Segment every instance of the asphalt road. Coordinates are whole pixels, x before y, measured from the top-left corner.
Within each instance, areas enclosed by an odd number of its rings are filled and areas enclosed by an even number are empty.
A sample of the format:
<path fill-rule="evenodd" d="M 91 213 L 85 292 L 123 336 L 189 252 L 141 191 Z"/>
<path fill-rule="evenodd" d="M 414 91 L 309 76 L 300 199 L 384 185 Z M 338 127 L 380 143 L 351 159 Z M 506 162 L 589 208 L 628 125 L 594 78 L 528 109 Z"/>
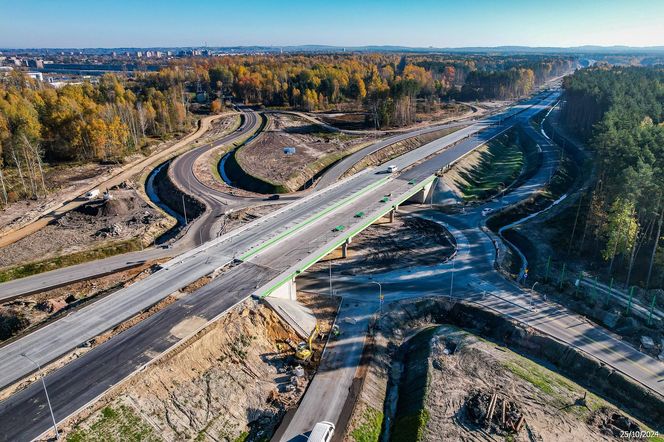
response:
<path fill-rule="evenodd" d="M 321 176 L 321 178 L 316 185 L 316 189 L 322 189 L 338 181 L 341 177 L 346 172 L 365 157 L 382 149 L 385 147 L 412 137 L 434 132 L 442 129 L 456 127 L 468 126 L 469 122 L 454 122 L 425 128 L 405 133 L 390 137 L 370 145 L 344 158 L 336 163 Z"/>
<path fill-rule="evenodd" d="M 199 146 L 178 157 L 170 163 L 174 179 L 180 187 L 206 205 L 206 211 L 186 227 L 186 231 L 181 238 L 173 243 L 171 248 L 151 247 L 144 250 L 116 256 L 54 270 L 0 284 L 0 302 L 19 296 L 36 293 L 94 277 L 98 277 L 140 265 L 147 261 L 178 255 L 218 236 L 219 229 L 215 227 L 221 223 L 221 217 L 225 212 L 251 206 L 290 202 L 288 198 L 278 201 L 266 201 L 260 198 L 248 198 L 236 197 L 207 187 L 199 181 L 193 173 L 193 164 L 202 155 L 211 149 L 231 143 L 256 131 L 260 125 L 260 120 L 255 112 L 243 111 L 243 124 L 238 129 L 216 141 Z"/>
<path fill-rule="evenodd" d="M 502 125 L 491 125 L 492 121 L 481 122 L 426 145 L 394 160 L 401 170 L 412 164 L 417 164 L 398 176 L 368 170 L 297 201 L 252 223 L 180 256 L 153 275 L 51 324 L 0 349 L 0 385 L 6 385 L 35 370 L 21 352 L 43 364 L 54 359 L 191 282 L 229 263 L 234 256 L 242 258 L 243 263 L 229 268 L 203 288 L 181 298 L 152 317 L 113 338 L 71 363 L 47 376 L 45 380 L 53 392 L 51 398 L 58 420 L 63 419 L 108 386 L 127 376 L 177 339 L 171 332 L 176 325 L 193 316 L 212 319 L 222 314 L 230 307 L 255 291 L 259 292 L 269 286 L 277 276 L 290 271 L 293 266 L 304 265 L 339 235 L 330 229 L 342 223 L 350 229 L 363 222 L 354 218 L 356 211 L 363 210 L 369 214 L 385 208 L 379 200 L 386 193 L 397 195 L 410 190 L 409 180 L 422 180 L 442 167 L 513 124 L 515 120 L 502 118 Z M 7 440 L 27 440 L 48 429 L 49 419 L 39 385 L 35 383 L 22 392 L 0 403 L 0 428 L 6 429 L 2 436 Z M 542 106 L 530 107 L 537 99 L 509 112 L 523 111 L 530 114 L 540 110 Z M 100 365 L 107 366 L 109 370 L 96 370 L 89 368 Z M 477 138 L 471 135 L 481 130 Z M 83 393 L 94 384 L 89 393 Z"/>
<path fill-rule="evenodd" d="M 333 289 L 344 298 L 344 308 L 339 318 L 351 318 L 343 328 L 342 340 L 327 348 L 320 368 L 291 420 L 278 430 L 278 441 L 302 441 L 317 422 L 324 420 L 337 422 L 348 394 L 348 388 L 359 364 L 362 348 L 356 348 L 364 340 L 368 315 L 376 312 L 378 308 L 376 289 L 368 290 L 372 280 L 381 282 L 386 303 L 404 299 L 425 296 L 440 296 L 472 300 L 499 313 L 510 317 L 558 339 L 595 357 L 658 393 L 664 395 L 664 364 L 640 352 L 611 333 L 559 305 L 550 303 L 516 284 L 506 280 L 494 268 L 495 252 L 494 239 L 480 229 L 485 219 L 481 211 L 489 206 L 495 210 L 512 205 L 529 197 L 548 182 L 558 166 L 559 149 L 531 127 L 525 115 L 520 118 L 523 127 L 542 149 L 542 165 L 536 174 L 501 199 L 479 206 L 458 214 L 444 214 L 438 211 L 409 206 L 405 210 L 443 224 L 457 240 L 458 252 L 453 260 L 434 266 L 396 270 L 372 277 L 333 275 Z M 327 275 L 305 275 L 298 283 L 300 289 L 327 292 Z"/>
<path fill-rule="evenodd" d="M 141 251 L 128 253 L 94 261 L 93 263 L 84 263 L 24 278 L 14 280 L 0 284 L 0 303 L 18 296 L 23 296 L 59 287 L 90 278 L 92 276 L 97 277 L 138 266 L 148 261 L 162 258 L 173 255 L 174 250 L 159 248 L 151 248 Z"/>
<path fill-rule="evenodd" d="M 0 301 L 59 287 L 70 283 L 108 274 L 135 266 L 149 260 L 175 256 L 202 244 L 213 238 L 217 237 L 223 214 L 229 211 L 260 205 L 289 203 L 309 193 L 304 192 L 300 195 L 282 198 L 276 202 L 258 198 L 239 197 L 207 187 L 204 183 L 200 182 L 193 172 L 193 165 L 199 157 L 212 149 L 228 144 L 257 131 L 261 123 L 259 115 L 249 109 L 242 108 L 243 122 L 237 130 L 216 141 L 199 146 L 178 157 L 170 163 L 169 175 L 182 190 L 198 199 L 206 206 L 205 213 L 190 223 L 184 235 L 174 243 L 172 249 L 150 248 L 143 251 L 120 255 L 96 261 L 63 268 L 0 284 Z M 351 167 L 366 156 L 379 150 L 390 144 L 412 137 L 436 131 L 443 128 L 463 126 L 468 124 L 458 122 L 439 125 L 397 135 L 373 144 L 343 159 L 323 174 L 314 190 L 319 191 L 335 183 Z M 484 121 L 493 121 L 490 117 Z M 512 112 L 508 110 L 505 114 Z"/>

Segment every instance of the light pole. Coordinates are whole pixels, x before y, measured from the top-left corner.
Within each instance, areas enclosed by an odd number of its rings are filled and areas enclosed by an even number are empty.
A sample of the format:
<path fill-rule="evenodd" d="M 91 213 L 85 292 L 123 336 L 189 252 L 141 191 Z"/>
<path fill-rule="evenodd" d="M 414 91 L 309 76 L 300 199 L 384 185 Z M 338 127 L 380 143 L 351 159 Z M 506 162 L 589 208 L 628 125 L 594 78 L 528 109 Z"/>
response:
<path fill-rule="evenodd" d="M 185 225 L 188 224 L 186 210 L 184 194 L 181 194 L 182 198 L 183 212 L 185 220 Z"/>
<path fill-rule="evenodd" d="M 329 295 L 331 296 L 333 295 L 332 286 L 332 261 L 330 258 L 329 265 Z"/>
<path fill-rule="evenodd" d="M 379 310 L 378 327 L 380 330 L 380 321 L 382 314 L 383 297 L 382 290 L 382 284 L 376 281 L 370 281 L 371 283 L 376 284 L 379 286 Z"/>
<path fill-rule="evenodd" d="M 51 405 L 49 396 L 47 390 L 40 364 L 39 364 L 34 360 L 28 356 L 24 353 L 20 354 L 37 366 L 39 375 L 43 386 L 47 402 L 50 412 L 52 420 L 55 433 L 56 440 L 60 440 L 57 425 Z"/>
<path fill-rule="evenodd" d="M 501 184 L 500 201 L 502 205 L 504 201 L 504 193 L 506 189 L 506 184 L 503 182 L 499 183 Z"/>
<path fill-rule="evenodd" d="M 533 300 L 533 296 L 536 285 L 540 282 L 539 281 L 534 283 L 531 289 L 530 296 L 531 294 L 531 306 L 532 308 Z M 546 303 L 546 294 L 544 294 L 544 299 Z"/>
<path fill-rule="evenodd" d="M 455 272 L 455 267 L 456 253 L 455 253 L 452 260 L 452 266 L 451 279 L 450 288 L 449 299 L 451 303 L 453 296 L 454 274 Z"/>

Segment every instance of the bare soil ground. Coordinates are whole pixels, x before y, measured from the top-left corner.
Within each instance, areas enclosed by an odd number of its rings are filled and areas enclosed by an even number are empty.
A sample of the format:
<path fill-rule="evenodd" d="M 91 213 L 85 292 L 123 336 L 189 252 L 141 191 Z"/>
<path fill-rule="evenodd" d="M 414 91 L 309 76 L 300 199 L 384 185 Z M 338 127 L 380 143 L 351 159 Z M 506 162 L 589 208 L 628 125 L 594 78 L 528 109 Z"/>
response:
<path fill-rule="evenodd" d="M 224 136 L 232 129 L 239 126 L 240 120 L 240 114 L 234 114 L 217 119 L 213 121 L 207 131 L 198 139 L 193 143 L 196 145 L 200 145 L 215 141 Z"/>
<path fill-rule="evenodd" d="M 81 165 L 77 164 L 66 164 L 55 166 L 45 165 L 45 178 L 48 195 L 32 201 L 19 201 L 2 208 L 0 212 L 0 235 L 4 235 L 2 244 L 7 244 L 32 233 L 44 225 L 38 219 L 65 205 L 69 207 L 76 204 L 72 200 L 94 186 L 110 187 L 134 180 L 138 176 L 152 163 L 166 158 L 190 144 L 204 134 L 215 120 L 228 118 L 227 114 L 203 117 L 197 130 L 183 137 L 164 141 L 155 140 L 152 144 L 143 149 L 143 153 L 138 153 L 124 159 L 122 164 L 105 165 L 90 163 Z M 5 170 L 5 178 L 9 183 L 13 171 Z"/>
<path fill-rule="evenodd" d="M 241 209 L 230 213 L 223 218 L 223 223 L 220 228 L 219 234 L 229 233 L 228 232 L 252 221 L 268 214 L 282 207 L 281 205 L 269 204 L 245 209 Z"/>
<path fill-rule="evenodd" d="M 403 269 L 417 265 L 434 265 L 440 263 L 450 256 L 454 249 L 453 243 L 447 232 L 439 224 L 413 216 L 397 214 L 394 223 L 374 224 L 355 237 L 349 247 L 349 258 L 334 262 L 334 270 L 343 274 L 353 274 L 356 269 L 361 269 L 361 273 L 377 273 L 399 269 Z M 324 271 L 327 267 L 328 263 L 319 263 L 313 266 L 312 271 Z"/>
<path fill-rule="evenodd" d="M 389 145 L 371 154 L 367 155 L 343 174 L 342 178 L 350 176 L 369 167 L 385 163 L 392 159 L 422 146 L 430 142 L 459 130 L 462 126 L 439 129 L 422 135 L 411 137 L 406 139 Z"/>
<path fill-rule="evenodd" d="M 441 327 L 433 338 L 429 366 L 430 381 L 425 405 L 429 417 L 425 427 L 423 441 L 451 440 L 503 440 L 526 441 L 541 440 L 572 441 L 585 440 L 600 441 L 619 439 L 620 430 L 631 430 L 646 429 L 644 425 L 629 417 L 602 399 L 588 392 L 570 380 L 509 350 L 452 327 Z M 489 425 L 487 401 L 495 393 L 497 397 L 497 405 Z M 526 422 L 518 433 L 511 428 L 522 414 Z M 506 403 L 506 415 L 503 421 L 502 403 Z M 451 347 L 457 348 L 453 354 L 445 354 Z"/>
<path fill-rule="evenodd" d="M 214 324 L 205 329 L 193 340 L 141 372 L 96 406 L 97 411 L 91 410 L 79 417 L 79 423 L 74 422 L 64 428 L 71 440 L 125 441 L 131 434 L 141 434 L 140 440 L 180 440 L 251 441 L 268 439 L 287 410 L 295 405 L 303 393 L 312 375 L 309 371 L 299 378 L 293 374 L 293 351 L 287 340 L 297 341 L 297 336 L 268 308 L 252 300 L 238 306 Z M 319 319 L 330 323 L 336 310 L 333 305 L 310 305 Z M 183 334 L 199 325 L 198 318 L 191 318 L 171 330 L 174 335 Z"/>
<path fill-rule="evenodd" d="M 310 178 L 319 170 L 312 169 L 313 163 L 331 155 L 338 155 L 340 159 L 342 154 L 357 145 L 365 143 L 373 139 L 370 135 L 357 136 L 333 132 L 293 115 L 275 113 L 270 115 L 271 123 L 265 132 L 248 145 L 240 149 L 237 154 L 237 159 L 244 170 L 248 173 L 267 181 L 274 183 L 286 183 L 292 176 L 303 174 Z M 286 147 L 294 147 L 297 152 L 292 155 L 287 155 L 282 151 Z"/>
<path fill-rule="evenodd" d="M 53 205 L 57 205 L 59 201 L 77 193 L 81 193 L 84 189 L 92 186 L 96 179 L 103 175 L 110 175 L 116 166 L 93 163 L 78 165 L 46 166 L 45 171 L 45 179 L 51 191 L 48 197 L 37 200 L 22 200 L 14 202 L 0 210 L 0 234 L 36 217 Z"/>
<path fill-rule="evenodd" d="M 166 217 L 141 198 L 134 189 L 119 189 L 110 191 L 114 199 L 107 201 L 93 201 L 67 213 L 52 224 L 14 243 L 0 249 L 0 269 L 33 261 L 46 259 L 104 245 L 112 241 L 119 241 L 142 236 L 148 243 L 150 238 L 166 226 Z"/>
<path fill-rule="evenodd" d="M 386 128 L 380 132 L 389 131 L 399 131 L 412 130 L 425 125 L 437 124 L 456 119 L 467 117 L 474 114 L 478 116 L 484 113 L 486 109 L 475 106 L 475 111 L 468 104 L 455 102 L 449 103 L 442 103 L 429 106 L 425 109 L 423 105 L 418 107 L 415 118 L 416 122 L 410 125 L 396 128 Z M 370 130 L 375 128 L 367 124 L 367 114 L 363 112 L 353 111 L 346 111 L 342 109 L 332 111 L 311 113 L 312 116 L 319 119 L 325 123 L 343 130 Z"/>
<path fill-rule="evenodd" d="M 364 378 L 343 440 L 358 442 L 386 440 L 399 440 L 395 422 L 401 437 L 404 433 L 417 434 L 417 440 L 430 441 L 596 441 L 619 440 L 621 430 L 648 430 L 647 426 L 616 408 L 601 398 L 585 390 L 571 380 L 519 354 L 453 326 L 435 324 L 429 315 L 410 308 L 412 301 L 389 304 L 381 322 L 381 331 L 370 335 L 365 351 L 366 365 L 361 368 Z M 416 360 L 404 361 L 404 355 L 413 356 L 407 346 L 424 333 L 429 333 L 424 344 L 428 351 L 417 351 L 414 355 Z M 422 407 L 414 416 L 394 415 L 403 400 L 415 408 Z M 418 369 L 418 375 L 409 377 L 418 385 L 407 384 L 397 388 L 407 377 L 406 367 Z M 491 424 L 487 423 L 488 405 L 494 393 L 497 401 Z M 385 439 L 382 430 L 387 422 L 391 436 Z M 522 415 L 524 419 L 519 432 L 513 430 Z M 503 424 L 502 403 L 507 405 Z"/>

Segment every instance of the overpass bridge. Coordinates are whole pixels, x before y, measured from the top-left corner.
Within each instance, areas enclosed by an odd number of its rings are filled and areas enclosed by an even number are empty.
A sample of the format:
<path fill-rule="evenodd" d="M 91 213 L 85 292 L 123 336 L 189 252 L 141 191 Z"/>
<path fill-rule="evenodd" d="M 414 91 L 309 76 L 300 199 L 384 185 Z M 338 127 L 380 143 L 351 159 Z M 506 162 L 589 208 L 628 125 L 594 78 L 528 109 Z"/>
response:
<path fill-rule="evenodd" d="M 305 197 L 228 234 L 206 243 L 164 264 L 162 269 L 150 276 L 0 348 L 0 388 L 13 383 L 34 371 L 34 366 L 26 356 L 44 365 L 64 355 L 202 277 L 212 274 L 219 274 L 202 288 L 183 296 L 165 308 L 46 376 L 56 420 L 60 421 L 84 408 L 112 387 L 192 336 L 249 296 L 292 297 L 297 276 L 331 251 L 345 244 L 376 220 L 397 210 L 400 204 L 412 198 L 425 202 L 437 171 L 449 166 L 490 139 L 509 129 L 522 119 L 526 120 L 555 102 L 558 92 L 541 94 L 500 114 L 484 120 L 434 141 L 390 161 L 399 167 L 400 173 L 390 174 L 367 170 Z M 40 384 L 35 383 L 0 402 L 0 440 L 31 440 L 49 428 L 50 420 Z M 185 337 L 171 333 L 175 326 L 192 317 L 203 319 L 205 324 Z"/>

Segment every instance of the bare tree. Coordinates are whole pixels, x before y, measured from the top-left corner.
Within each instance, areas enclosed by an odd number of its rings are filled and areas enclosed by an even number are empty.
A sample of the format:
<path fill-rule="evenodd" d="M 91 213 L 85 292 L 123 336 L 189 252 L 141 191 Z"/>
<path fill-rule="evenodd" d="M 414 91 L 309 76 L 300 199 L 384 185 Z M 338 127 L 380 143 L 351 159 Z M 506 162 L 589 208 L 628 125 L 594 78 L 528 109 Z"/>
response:
<path fill-rule="evenodd" d="M 142 102 L 139 101 L 136 106 L 137 108 L 137 112 L 139 127 L 141 131 L 142 138 L 145 138 L 146 134 L 146 130 L 148 126 L 148 122 L 147 121 L 145 108 L 143 107 Z"/>
<path fill-rule="evenodd" d="M 32 192 L 33 197 L 37 196 L 37 189 L 35 183 L 36 178 L 35 176 L 34 165 L 26 148 L 27 137 L 23 133 L 22 137 L 23 139 L 23 143 L 21 143 L 21 149 L 28 173 L 28 177 L 30 180 L 30 184 Z"/>
<path fill-rule="evenodd" d="M 8 204 L 8 196 L 5 185 L 2 169 L 0 167 L 0 184 L 2 188 L 5 206 L 6 205 Z"/>
<path fill-rule="evenodd" d="M 27 195 L 28 191 L 23 175 L 20 162 L 16 154 L 15 148 L 12 144 L 12 150 L 11 148 L 12 156 L 17 167 L 17 169 L 22 186 Z"/>
<path fill-rule="evenodd" d="M 662 207 L 663 198 L 661 196 L 660 201 L 658 207 L 660 212 L 656 237 L 655 237 L 652 251 L 650 259 L 649 268 L 646 280 L 645 288 L 648 289 L 650 282 L 654 263 L 659 242 L 662 232 L 662 225 L 664 221 L 664 207 Z"/>
<path fill-rule="evenodd" d="M 41 158 L 43 152 L 39 143 L 31 143 L 27 136 L 23 135 L 24 142 L 29 148 L 34 158 L 36 163 L 39 170 L 39 176 L 43 193 L 46 198 L 47 192 L 45 184 L 44 176 L 43 165 Z"/>

